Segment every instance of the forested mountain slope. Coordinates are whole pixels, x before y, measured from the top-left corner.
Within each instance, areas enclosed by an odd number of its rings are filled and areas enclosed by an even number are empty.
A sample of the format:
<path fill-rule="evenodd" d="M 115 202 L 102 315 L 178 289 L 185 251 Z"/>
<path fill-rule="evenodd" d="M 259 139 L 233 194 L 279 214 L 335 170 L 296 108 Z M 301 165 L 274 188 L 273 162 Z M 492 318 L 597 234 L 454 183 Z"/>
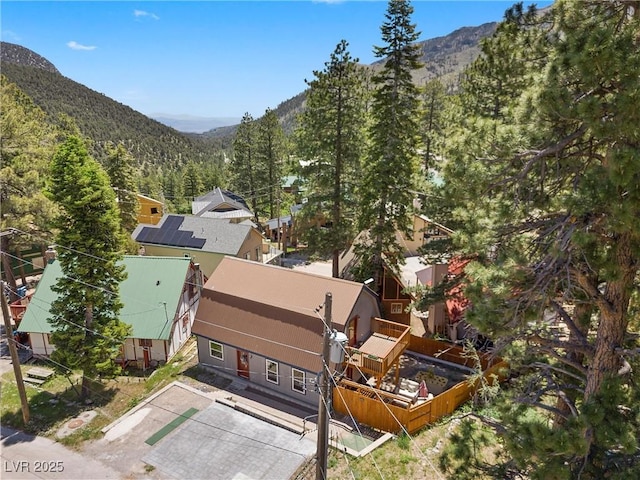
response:
<path fill-rule="evenodd" d="M 33 58 L 41 58 L 26 48 L 10 49 L 17 53 L 8 61 L 5 56 L 5 42 L 2 46 L 3 55 L 2 72 L 10 82 L 15 84 L 49 115 L 50 121 L 57 121 L 62 113 L 73 119 L 82 133 L 93 141 L 93 152 L 97 158 L 103 158 L 106 144 L 122 142 L 130 153 L 135 157 L 141 169 L 159 165 L 170 168 L 185 164 L 189 159 L 198 162 L 215 158 L 220 149 L 217 143 L 206 144 L 199 139 L 190 137 L 149 118 L 125 105 L 121 104 L 58 73 L 54 66 L 47 61 L 33 62 Z"/>
<path fill-rule="evenodd" d="M 480 43 L 482 39 L 491 36 L 497 27 L 497 22 L 492 22 L 472 27 L 462 27 L 447 35 L 423 41 L 418 43 L 422 53 L 421 60 L 425 65 L 424 69 L 412 73 L 415 84 L 421 85 L 434 78 L 439 78 L 449 91 L 454 91 L 458 88 L 460 75 L 464 69 L 474 61 L 480 54 Z M 305 93 L 301 92 L 295 96 L 282 102 L 274 109 L 286 133 L 293 132 L 297 115 L 301 112 L 304 104 Z M 234 135 L 237 126 L 216 128 L 200 135 L 207 139 L 223 139 Z M 375 71 L 382 67 L 384 61 L 379 61 L 369 66 Z"/>

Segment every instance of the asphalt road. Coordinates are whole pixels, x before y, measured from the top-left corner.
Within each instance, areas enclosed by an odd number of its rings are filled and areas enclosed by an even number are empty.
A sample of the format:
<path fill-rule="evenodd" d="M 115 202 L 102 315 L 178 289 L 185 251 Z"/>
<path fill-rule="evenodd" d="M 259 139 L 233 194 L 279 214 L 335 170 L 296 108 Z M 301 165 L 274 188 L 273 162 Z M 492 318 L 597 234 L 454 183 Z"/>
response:
<path fill-rule="evenodd" d="M 106 464 L 79 454 L 49 439 L 28 434 L 5 427 L 0 427 L 1 440 L 0 461 L 0 476 L 3 480 L 26 479 L 96 480 L 119 479 L 121 475 Z"/>

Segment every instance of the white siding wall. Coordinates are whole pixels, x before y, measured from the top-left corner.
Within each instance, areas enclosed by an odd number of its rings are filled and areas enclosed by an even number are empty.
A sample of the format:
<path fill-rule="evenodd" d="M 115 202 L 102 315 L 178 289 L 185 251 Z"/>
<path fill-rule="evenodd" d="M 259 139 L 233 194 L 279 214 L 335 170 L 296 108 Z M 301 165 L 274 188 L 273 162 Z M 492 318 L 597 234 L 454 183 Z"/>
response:
<path fill-rule="evenodd" d="M 163 362 L 167 360 L 167 357 L 165 353 L 165 345 L 166 341 L 156 339 L 152 341 L 151 347 L 141 347 L 138 339 L 127 338 L 125 342 L 125 360 L 132 361 L 144 362 L 144 348 L 149 349 L 149 360 L 154 361 Z"/>
<path fill-rule="evenodd" d="M 134 344 L 134 340 L 135 339 L 127 338 L 124 343 L 124 350 L 125 360 L 129 360 L 129 361 L 137 359 L 136 358 Z M 140 350 L 140 354 L 142 357 L 142 353 Z M 138 349 L 140 349 L 139 346 Z"/>
<path fill-rule="evenodd" d="M 32 351 L 34 355 L 48 356 L 55 350 L 55 346 L 48 341 L 48 334 L 38 333 L 31 333 L 29 335 Z"/>

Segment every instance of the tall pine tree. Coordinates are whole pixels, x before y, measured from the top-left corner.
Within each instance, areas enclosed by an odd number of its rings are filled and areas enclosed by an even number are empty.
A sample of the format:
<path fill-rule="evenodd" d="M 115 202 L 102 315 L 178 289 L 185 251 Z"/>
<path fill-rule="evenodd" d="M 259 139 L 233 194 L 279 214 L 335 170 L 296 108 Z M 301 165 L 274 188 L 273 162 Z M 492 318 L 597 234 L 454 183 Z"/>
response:
<path fill-rule="evenodd" d="M 441 150 L 444 136 L 444 115 L 446 95 L 444 85 L 437 79 L 433 79 L 427 83 L 422 91 L 423 103 L 423 116 L 421 124 L 422 128 L 422 140 L 424 147 L 422 171 L 426 180 L 431 179 L 430 172 L 440 167 L 437 160 L 442 154 Z"/>
<path fill-rule="evenodd" d="M 83 370 L 82 397 L 88 397 L 91 392 L 91 384 L 96 378 L 114 376 L 120 369 L 114 361 L 131 327 L 120 321 L 118 315 L 122 306 L 119 299 L 119 284 L 125 277 L 124 267 L 118 263 L 122 258 L 123 242 L 115 194 L 109 183 L 109 177 L 99 164 L 89 156 L 83 139 L 71 136 L 60 146 L 53 157 L 51 171 L 50 197 L 63 209 L 56 223 L 59 232 L 56 239 L 59 249 L 58 256 L 63 274 L 53 289 L 59 297 L 51 304 L 52 342 L 57 348 L 52 354 L 52 360 L 71 369 Z"/>
<path fill-rule="evenodd" d="M 370 241 L 362 243 L 356 247 L 363 264 L 359 276 L 373 276 L 377 288 L 380 284 L 384 263 L 395 272 L 404 261 L 403 251 L 396 238 L 397 231 L 410 235 L 414 184 L 418 170 L 420 95 L 418 87 L 412 82 L 412 71 L 421 67 L 419 47 L 415 43 L 419 35 L 411 21 L 413 8 L 408 0 L 390 0 L 381 30 L 384 46 L 374 48 L 375 56 L 384 60 L 384 68 L 373 76 L 374 93 L 371 110 L 372 122 L 369 133 L 370 139 L 362 186 L 360 227 L 369 230 Z"/>
<path fill-rule="evenodd" d="M 264 174 L 262 166 L 258 160 L 258 156 L 256 152 L 257 142 L 256 122 L 249 113 L 245 113 L 237 130 L 233 143 L 233 156 L 231 162 L 231 188 L 238 194 L 242 196 L 247 200 L 253 211 L 256 223 L 260 225 L 260 220 L 259 195 L 264 184 Z"/>
<path fill-rule="evenodd" d="M 107 145 L 107 156 L 105 164 L 107 173 L 109 175 L 111 186 L 115 189 L 120 215 L 120 221 L 123 232 L 128 238 L 138 224 L 137 174 L 134 165 L 135 160 L 126 149 L 121 142 L 117 146 L 111 145 Z M 134 249 L 131 253 L 135 253 Z"/>
<path fill-rule="evenodd" d="M 307 202 L 303 208 L 302 216 L 306 221 L 307 228 L 303 233 L 303 237 L 312 252 L 319 254 L 331 253 L 333 261 L 332 274 L 336 278 L 340 275 L 338 261 L 339 253 L 346 248 L 355 236 L 357 193 L 360 175 L 361 159 L 365 147 L 366 95 L 363 73 L 356 59 L 352 58 L 348 50 L 348 43 L 342 40 L 336 47 L 323 71 L 313 71 L 315 80 L 307 81 L 309 88 L 306 94 L 306 108 L 299 120 L 299 127 L 296 133 L 297 146 L 299 155 L 310 163 L 302 170 L 307 182 Z M 317 217 L 325 219 L 328 228 L 319 228 Z"/>
<path fill-rule="evenodd" d="M 264 115 L 257 122 L 256 155 L 257 163 L 261 165 L 263 170 L 265 170 L 265 181 L 264 190 L 260 192 L 260 199 L 266 200 L 259 203 L 264 205 L 264 211 L 268 213 L 270 219 L 280 215 L 279 207 L 282 194 L 282 181 L 284 161 L 287 153 L 287 144 L 283 129 L 275 112 L 271 109 L 267 109 Z"/>
<path fill-rule="evenodd" d="M 496 37 L 490 41 L 481 69 L 475 66 L 473 88 L 492 83 L 503 88 L 469 92 L 461 116 L 467 119 L 450 145 L 446 180 L 459 203 L 458 245 L 477 260 L 467 268 L 467 293 L 473 305 L 465 317 L 483 333 L 493 338 L 515 373 L 509 389 L 498 400 L 505 462 L 502 471 L 534 478 L 637 478 L 640 474 L 638 443 L 640 436 L 640 392 L 638 388 L 638 333 L 632 330 L 632 298 L 639 291 L 640 247 L 640 116 L 636 101 L 640 96 L 640 13 L 628 2 L 558 1 L 543 20 L 517 6 L 510 9 Z"/>

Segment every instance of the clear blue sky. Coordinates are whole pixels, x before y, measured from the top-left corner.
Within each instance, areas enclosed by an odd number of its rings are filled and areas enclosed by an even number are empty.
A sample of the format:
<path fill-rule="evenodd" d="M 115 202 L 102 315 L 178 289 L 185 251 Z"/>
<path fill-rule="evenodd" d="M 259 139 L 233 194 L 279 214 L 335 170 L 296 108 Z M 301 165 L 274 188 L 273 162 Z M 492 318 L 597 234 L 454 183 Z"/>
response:
<path fill-rule="evenodd" d="M 304 80 L 313 78 L 312 70 L 321 70 L 341 38 L 348 41 L 351 54 L 367 64 L 376 60 L 372 52 L 374 45 L 381 45 L 380 31 L 387 5 L 386 1 L 148 1 L 50 1 L 38 2 L 3 0 L 1 7 L 1 40 L 24 46 L 47 58 L 67 77 L 147 115 L 160 113 L 216 117 L 241 117 L 246 111 L 256 117 L 306 89 Z M 464 1 L 413 0 L 413 20 L 423 40 L 447 34 L 462 26 L 473 26 L 502 19 L 505 10 L 515 2 L 482 0 Z M 543 8 L 553 2 L 540 0 L 534 3 Z"/>

